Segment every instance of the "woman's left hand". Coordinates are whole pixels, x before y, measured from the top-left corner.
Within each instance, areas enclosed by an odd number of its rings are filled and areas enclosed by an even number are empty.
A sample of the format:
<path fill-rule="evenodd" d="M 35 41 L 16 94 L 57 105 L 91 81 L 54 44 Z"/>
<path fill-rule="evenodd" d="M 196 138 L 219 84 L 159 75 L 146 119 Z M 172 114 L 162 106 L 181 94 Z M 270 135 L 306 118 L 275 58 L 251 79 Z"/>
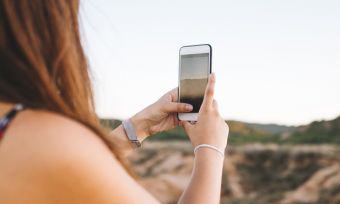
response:
<path fill-rule="evenodd" d="M 177 87 L 164 95 L 157 101 L 144 109 L 135 115 L 130 119 L 134 126 L 136 130 L 139 141 L 143 141 L 147 137 L 154 134 L 171 129 L 179 125 L 179 121 L 177 117 L 178 112 L 192 112 L 192 105 L 184 103 L 177 102 L 178 91 Z"/>

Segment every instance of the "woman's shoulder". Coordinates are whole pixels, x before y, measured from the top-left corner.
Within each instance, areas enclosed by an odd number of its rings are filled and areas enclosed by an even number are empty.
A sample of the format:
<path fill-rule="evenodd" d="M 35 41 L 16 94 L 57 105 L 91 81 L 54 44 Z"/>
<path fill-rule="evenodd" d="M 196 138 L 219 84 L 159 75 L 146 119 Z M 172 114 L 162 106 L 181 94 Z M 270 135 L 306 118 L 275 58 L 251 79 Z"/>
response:
<path fill-rule="evenodd" d="M 4 160 L 0 160 L 0 166 L 4 167 L 0 172 L 0 179 L 4 178 L 3 183 L 21 186 L 20 188 L 16 188 L 15 192 L 0 193 L 0 196 L 17 195 L 21 195 L 19 199 L 28 199 L 38 201 L 33 203 L 49 203 L 53 200 L 59 203 L 144 203 L 158 203 L 154 198 L 131 178 L 99 137 L 86 127 L 77 122 L 60 115 L 52 113 L 26 110 L 13 121 L 12 127 L 3 139 L 7 139 L 7 141 L 1 141 L 0 150 L 0 158 L 8 158 Z M 131 196 L 130 189 L 133 189 L 135 196 Z M 14 171 L 16 176 L 11 178 L 5 175 L 13 175 Z M 41 194 L 49 196 L 42 198 Z M 12 140 L 9 139 L 13 136 Z"/>
<path fill-rule="evenodd" d="M 0 171 L 0 177 L 4 183 L 9 183 L 17 187 L 14 193 L 9 192 L 5 195 L 11 195 L 20 194 L 23 198 L 31 200 L 37 199 L 41 202 L 46 202 L 40 199 L 41 193 L 47 194 L 51 194 L 48 199 L 58 199 L 63 202 L 75 202 L 87 198 L 91 192 L 97 192 L 104 184 L 108 187 L 113 188 L 112 184 L 119 180 L 119 175 L 125 174 L 123 169 L 102 140 L 98 136 L 85 126 L 73 120 L 59 114 L 43 111 L 24 110 L 13 121 L 0 144 L 0 166 L 3 167 Z M 12 177 L 14 171 L 16 176 Z M 116 171 L 116 175 L 111 173 Z M 26 192 L 30 192 L 29 196 Z M 97 199 L 94 195 L 93 199 Z"/>
<path fill-rule="evenodd" d="M 53 149 L 62 147 L 65 151 L 70 144 L 74 147 L 80 145 L 98 145 L 106 148 L 106 146 L 99 136 L 98 136 L 86 126 L 72 119 L 57 113 L 39 110 L 32 110 L 28 109 L 18 114 L 9 127 L 5 137 L 9 142 L 12 138 L 18 140 L 25 144 L 27 148 L 31 146 L 42 150 L 51 148 Z"/>
<path fill-rule="evenodd" d="M 25 165 L 26 162 L 32 162 L 37 161 L 38 163 L 49 164 L 57 163 L 61 161 L 66 162 L 69 160 L 73 160 L 78 157 L 89 154 L 98 154 L 114 158 L 110 150 L 102 139 L 86 126 L 74 120 L 60 114 L 46 111 L 28 109 L 19 113 L 9 126 L 0 144 L 0 156 L 8 157 L 12 158 L 16 155 L 20 161 L 24 161 L 21 164 Z"/>
<path fill-rule="evenodd" d="M 0 158 L 2 158 L 1 164 L 3 164 L 9 168 L 10 166 L 23 169 L 28 172 L 34 173 L 38 169 L 51 169 L 67 165 L 70 166 L 80 162 L 89 162 L 97 159 L 97 157 L 105 158 L 108 160 L 114 160 L 114 156 L 103 140 L 86 126 L 74 120 L 60 114 L 47 111 L 35 110 L 28 109 L 19 113 L 10 124 L 4 136 L 0 142 Z"/>
<path fill-rule="evenodd" d="M 36 156 L 42 157 L 43 155 L 60 157 L 69 155 L 69 153 L 73 153 L 87 151 L 91 152 L 94 148 L 97 152 L 99 148 L 102 152 L 110 152 L 104 141 L 100 137 L 87 127 L 79 122 L 60 114 L 47 111 L 33 110 L 28 109 L 18 114 L 9 127 L 3 140 L 3 146 L 11 145 L 15 145 L 17 150 L 19 150 L 27 154 L 40 153 Z"/>

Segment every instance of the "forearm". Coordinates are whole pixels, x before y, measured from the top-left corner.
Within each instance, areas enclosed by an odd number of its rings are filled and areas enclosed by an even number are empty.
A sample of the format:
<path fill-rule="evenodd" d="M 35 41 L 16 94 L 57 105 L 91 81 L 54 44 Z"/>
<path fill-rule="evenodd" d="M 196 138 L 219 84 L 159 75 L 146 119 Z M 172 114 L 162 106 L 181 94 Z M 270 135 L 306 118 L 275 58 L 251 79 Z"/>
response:
<path fill-rule="evenodd" d="M 198 204 L 202 203 L 217 204 L 220 202 L 221 182 L 222 178 L 223 159 L 218 153 L 213 150 L 206 148 L 202 148 L 196 153 L 192 175 L 190 182 L 187 188 L 186 188 L 178 202 L 180 204 L 193 203 Z"/>
<path fill-rule="evenodd" d="M 129 154 L 133 150 L 133 146 L 130 143 L 122 125 L 120 125 L 111 132 L 109 137 L 110 143 L 111 148 L 113 148 L 117 151 L 122 155 L 125 156 Z"/>
<path fill-rule="evenodd" d="M 121 155 L 125 156 L 132 152 L 134 150 L 133 146 L 129 140 L 123 127 L 123 125 L 120 125 L 111 132 L 109 138 L 111 148 L 115 148 L 115 150 L 120 152 Z M 147 125 L 143 119 L 136 114 L 136 115 L 130 118 L 130 120 L 135 128 L 138 139 L 141 143 L 148 135 L 146 131 L 146 127 Z"/>

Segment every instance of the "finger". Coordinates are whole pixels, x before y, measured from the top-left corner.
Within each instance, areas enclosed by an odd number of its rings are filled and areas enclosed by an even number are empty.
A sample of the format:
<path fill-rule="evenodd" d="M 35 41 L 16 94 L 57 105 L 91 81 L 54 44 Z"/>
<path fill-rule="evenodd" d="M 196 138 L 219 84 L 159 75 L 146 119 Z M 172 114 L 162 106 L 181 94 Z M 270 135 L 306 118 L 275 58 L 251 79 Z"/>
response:
<path fill-rule="evenodd" d="M 173 89 L 165 94 L 162 98 L 165 98 L 166 101 L 173 102 L 177 102 L 178 96 L 178 89 L 177 87 Z"/>
<path fill-rule="evenodd" d="M 189 131 L 193 126 L 194 125 L 187 121 L 182 121 L 180 122 L 183 127 L 185 130 L 185 131 Z"/>
<path fill-rule="evenodd" d="M 213 105 L 214 109 L 218 110 L 218 103 L 214 98 L 213 103 Z"/>
<path fill-rule="evenodd" d="M 179 119 L 178 121 L 178 117 L 177 113 L 172 113 L 171 118 L 172 116 L 173 120 L 174 127 L 180 126 L 181 125 Z"/>
<path fill-rule="evenodd" d="M 215 80 L 215 74 L 213 73 L 211 74 L 210 74 L 206 88 L 204 98 L 202 104 L 203 107 L 210 107 L 212 105 L 214 96 Z"/>
<path fill-rule="evenodd" d="M 165 103 L 163 107 L 163 110 L 168 113 L 179 112 L 188 112 L 192 111 L 193 107 L 192 105 L 184 103 L 170 102 L 169 103 Z"/>

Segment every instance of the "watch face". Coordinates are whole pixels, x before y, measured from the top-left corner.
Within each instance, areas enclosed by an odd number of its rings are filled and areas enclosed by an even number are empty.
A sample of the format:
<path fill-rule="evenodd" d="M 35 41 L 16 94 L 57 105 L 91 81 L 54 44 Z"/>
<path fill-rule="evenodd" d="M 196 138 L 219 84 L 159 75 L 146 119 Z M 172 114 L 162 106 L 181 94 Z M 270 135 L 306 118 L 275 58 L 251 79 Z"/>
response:
<path fill-rule="evenodd" d="M 138 148 L 141 147 L 141 143 L 138 139 L 136 134 L 135 129 L 133 125 L 130 120 L 124 120 L 122 123 L 124 130 L 129 140 L 134 148 Z"/>

